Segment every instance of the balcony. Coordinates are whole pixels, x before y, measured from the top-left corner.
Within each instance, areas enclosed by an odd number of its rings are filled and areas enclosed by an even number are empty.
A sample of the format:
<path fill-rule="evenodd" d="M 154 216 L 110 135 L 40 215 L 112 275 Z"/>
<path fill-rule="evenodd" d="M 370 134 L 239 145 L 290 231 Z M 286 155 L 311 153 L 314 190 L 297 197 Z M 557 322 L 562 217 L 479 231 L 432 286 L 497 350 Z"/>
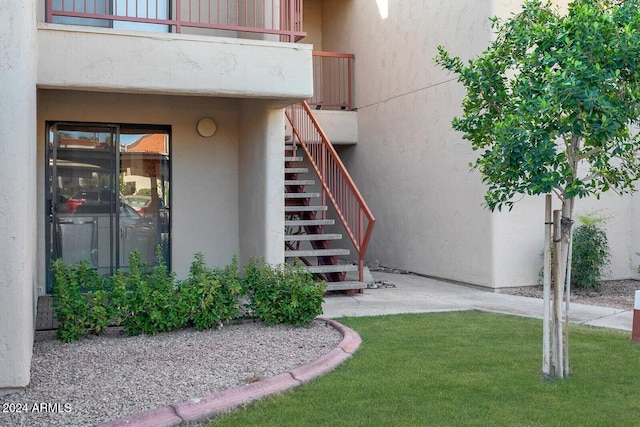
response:
<path fill-rule="evenodd" d="M 45 0 L 41 16 L 45 22 L 38 25 L 38 68 L 37 83 L 39 88 L 104 92 L 220 97 L 241 99 L 254 98 L 269 100 L 272 107 L 279 108 L 312 96 L 312 54 L 310 45 L 295 45 L 289 42 L 303 36 L 301 21 L 302 0 Z"/>
<path fill-rule="evenodd" d="M 254 54 L 241 55 L 242 51 L 251 50 L 243 43 L 222 55 L 237 58 L 272 58 L 258 66 L 244 66 L 241 73 L 230 74 L 228 83 L 222 79 L 212 82 L 210 76 L 218 72 L 207 67 L 218 47 L 225 49 L 225 42 L 207 36 L 241 39 L 263 40 L 273 42 L 295 42 L 307 35 L 303 30 L 303 0 L 45 0 L 44 17 L 47 24 L 65 24 L 64 30 L 55 26 L 45 26 L 41 32 L 43 56 L 52 56 L 41 76 L 40 87 L 78 86 L 74 88 L 92 90 L 145 91 L 145 76 L 156 75 L 169 63 L 174 63 L 173 72 L 186 67 L 184 74 L 173 74 L 165 86 L 149 88 L 150 93 L 156 91 L 208 95 L 240 96 L 245 91 L 267 97 L 277 96 L 277 93 L 261 93 L 272 87 L 289 98 L 300 92 L 286 90 L 281 84 L 301 86 L 306 78 L 304 72 L 293 75 L 291 64 L 292 53 L 285 55 L 279 50 L 279 60 L 267 46 L 255 46 Z M 350 129 L 331 139 L 337 144 L 356 142 L 353 110 L 353 78 L 354 54 L 313 51 L 313 96 L 307 99 L 316 116 L 332 137 L 335 129 Z M 108 63 L 121 56 L 126 63 L 123 72 L 116 75 L 105 75 L 104 84 L 100 82 L 100 74 L 73 76 L 78 67 L 53 70 L 60 64 L 54 53 L 60 45 L 78 46 L 67 50 L 74 53 L 86 50 L 86 55 L 78 55 L 81 61 L 91 61 L 92 57 L 103 56 Z M 242 75 L 276 60 L 289 65 L 283 69 L 289 77 L 284 81 L 265 84 L 257 79 Z M 177 58 L 186 56 L 193 58 L 201 57 L 198 63 L 212 74 L 202 74 L 202 82 L 198 83 L 198 76 Z M 165 43 L 162 58 L 156 55 L 143 58 L 139 53 L 158 51 L 153 45 L 164 39 L 175 43 Z M 184 88 L 173 91 L 170 86 L 184 80 Z M 109 43 L 102 42 L 105 33 L 110 35 Z M 127 59 L 132 57 L 140 59 L 134 63 Z M 211 87 L 220 82 L 224 87 Z M 65 64 L 80 64 L 77 60 Z M 243 85 L 240 81 L 235 78 L 245 78 Z M 171 60 L 174 49 L 176 61 Z M 88 63 L 86 68 L 97 68 Z M 164 36 L 157 33 L 169 33 Z"/>
<path fill-rule="evenodd" d="M 355 58 L 353 54 L 331 52 L 313 51 L 313 96 L 307 100 L 312 110 L 313 115 L 333 145 L 349 145 L 357 143 L 358 138 L 357 127 L 357 119 L 353 101 L 353 72 Z"/>
<path fill-rule="evenodd" d="M 306 35 L 302 29 L 303 0 L 45 0 L 45 22 L 63 24 L 138 30 L 144 31 L 182 33 L 244 38 L 262 38 L 274 41 L 296 42 Z"/>

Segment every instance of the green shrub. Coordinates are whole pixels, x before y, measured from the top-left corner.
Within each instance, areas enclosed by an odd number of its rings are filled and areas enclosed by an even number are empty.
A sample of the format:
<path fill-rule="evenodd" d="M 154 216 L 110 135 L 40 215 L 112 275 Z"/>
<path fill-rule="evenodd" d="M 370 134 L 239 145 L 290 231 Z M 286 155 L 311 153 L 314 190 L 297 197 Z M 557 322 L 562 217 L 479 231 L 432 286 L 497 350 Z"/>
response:
<path fill-rule="evenodd" d="M 237 257 L 233 257 L 232 263 L 221 269 L 210 269 L 205 266 L 203 254 L 197 253 L 191 265 L 188 279 L 180 283 L 178 293 L 179 304 L 185 317 L 190 319 L 194 327 L 199 330 L 223 326 L 221 325 L 239 316 L 239 298 L 243 295 L 238 270 Z"/>
<path fill-rule="evenodd" d="M 249 301 L 244 307 L 253 316 L 267 324 L 286 323 L 298 326 L 311 322 L 322 312 L 323 295 L 327 285 L 315 283 L 311 274 L 302 267 L 285 264 L 274 266 L 267 264 L 261 259 L 252 259 L 243 269 L 242 278 L 239 271 L 237 257 L 233 257 L 232 262 L 223 268 L 207 268 L 202 253 L 195 254 L 188 279 L 176 283 L 174 272 L 169 272 L 158 246 L 157 253 L 157 265 L 149 272 L 148 265 L 141 261 L 139 250 L 129 253 L 129 272 L 118 271 L 107 280 L 100 276 L 86 260 L 75 266 L 65 266 L 60 259 L 54 263 L 53 268 L 55 274 L 54 303 L 56 318 L 60 324 L 57 334 L 59 339 L 68 342 L 79 340 L 88 332 L 99 334 L 111 324 L 124 327 L 128 334 L 135 335 L 143 333 L 152 334 L 174 330 L 192 325 L 198 329 L 217 327 L 240 316 L 240 299 L 244 297 Z"/>
<path fill-rule="evenodd" d="M 92 268 L 87 260 L 83 260 L 78 264 L 70 266 L 66 265 L 59 259 L 53 263 L 54 277 L 53 299 L 56 312 L 56 320 L 60 323 L 57 333 L 58 337 L 65 342 L 71 342 L 80 339 L 88 332 L 95 334 L 100 334 L 109 326 L 113 312 L 112 304 L 109 299 L 109 293 L 105 285 L 105 279 Z"/>
<path fill-rule="evenodd" d="M 587 292 L 598 288 L 600 279 L 605 275 L 606 269 L 610 264 L 610 252 L 606 232 L 603 227 L 605 219 L 591 215 L 591 216 L 578 217 L 583 224 L 576 228 L 573 234 L 572 261 L 571 283 L 573 288 L 581 289 Z"/>
<path fill-rule="evenodd" d="M 65 265 L 60 258 L 54 262 L 52 266 L 54 273 L 53 298 L 53 303 L 55 311 L 55 317 L 59 324 L 56 334 L 57 338 L 65 342 L 73 342 L 78 340 L 86 334 L 87 303 L 82 292 L 81 285 L 75 270 L 72 266 Z"/>
<path fill-rule="evenodd" d="M 129 253 L 129 270 L 126 276 L 124 291 L 121 283 L 117 282 L 117 301 L 119 305 L 123 325 L 129 335 L 144 333 L 151 335 L 156 333 L 170 331 L 184 327 L 188 321 L 181 315 L 175 290 L 175 273 L 169 272 L 158 247 L 157 264 L 148 274 L 148 265 L 140 260 L 140 253 L 136 250 Z"/>
<path fill-rule="evenodd" d="M 129 278 L 122 270 L 118 270 L 110 279 L 110 286 L 109 293 L 113 319 L 112 319 L 115 326 L 121 326 L 131 318 L 133 314 L 131 310 L 128 293 L 129 283 Z"/>
<path fill-rule="evenodd" d="M 147 302 L 151 297 L 151 290 L 148 282 L 147 267 L 146 263 L 141 262 L 139 251 L 132 251 L 129 255 L 129 270 L 124 278 L 124 295 L 121 295 L 121 308 L 126 310 L 122 318 L 122 325 L 129 335 L 138 335 L 150 329 L 148 318 L 148 313 L 146 312 Z"/>
<path fill-rule="evenodd" d="M 104 287 L 104 281 L 101 281 L 102 287 L 90 291 L 86 293 L 87 309 L 87 320 L 86 325 L 89 332 L 98 335 L 105 331 L 110 325 L 113 313 L 113 308 L 109 299 L 109 294 Z"/>
<path fill-rule="evenodd" d="M 177 297 L 175 279 L 175 273 L 169 271 L 164 261 L 161 247 L 158 246 L 156 255 L 157 263 L 153 268 L 149 278 L 149 283 L 152 290 L 151 296 L 150 307 L 151 333 L 170 331 L 182 328 L 186 326 L 188 319 L 180 315 Z"/>
<path fill-rule="evenodd" d="M 268 325 L 283 323 L 299 326 L 311 322 L 322 313 L 323 294 L 326 288 L 326 283 L 315 283 L 311 274 L 301 266 L 285 264 L 274 266 L 265 263 L 263 259 L 251 259 L 243 269 L 244 275 L 243 279 L 250 301 L 248 305 L 251 314 Z"/>

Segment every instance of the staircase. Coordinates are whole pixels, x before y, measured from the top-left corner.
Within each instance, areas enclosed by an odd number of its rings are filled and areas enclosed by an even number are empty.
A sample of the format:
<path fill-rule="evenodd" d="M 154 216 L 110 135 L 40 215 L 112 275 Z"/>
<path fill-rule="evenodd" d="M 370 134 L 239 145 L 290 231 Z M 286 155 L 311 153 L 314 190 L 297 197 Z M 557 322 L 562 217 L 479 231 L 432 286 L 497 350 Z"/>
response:
<path fill-rule="evenodd" d="M 331 249 L 333 241 L 342 239 L 342 234 L 324 232 L 325 228 L 335 225 L 335 220 L 326 218 L 328 206 L 321 203 L 321 192 L 314 192 L 315 180 L 308 178 L 308 168 L 301 166 L 305 158 L 297 156 L 297 148 L 292 145 L 285 145 L 285 258 L 289 261 L 300 260 L 318 279 L 327 281 L 327 291 L 346 291 L 357 292 L 365 288 L 366 284 L 360 281 L 346 281 L 346 273 L 351 272 L 358 272 L 358 266 L 351 264 L 339 264 L 339 257 L 347 257 L 350 253 L 349 249 Z M 306 190 L 311 187 L 311 191 Z"/>
<path fill-rule="evenodd" d="M 364 256 L 375 220 L 326 136 L 313 117 L 307 103 L 303 101 L 288 108 L 286 114 L 294 134 L 285 143 L 285 257 L 288 262 L 301 261 L 318 279 L 327 281 L 327 291 L 345 291 L 349 294 L 360 292 L 367 286 L 363 281 Z M 332 248 L 334 241 L 343 239 L 342 233 L 331 231 L 337 220 L 327 217 L 328 209 L 327 200 L 331 202 L 335 214 L 358 254 L 358 265 L 340 262 L 340 258 L 349 257 L 350 249 Z M 347 273 L 357 274 L 359 280 L 348 280 Z M 311 177 L 307 165 L 312 168 Z"/>

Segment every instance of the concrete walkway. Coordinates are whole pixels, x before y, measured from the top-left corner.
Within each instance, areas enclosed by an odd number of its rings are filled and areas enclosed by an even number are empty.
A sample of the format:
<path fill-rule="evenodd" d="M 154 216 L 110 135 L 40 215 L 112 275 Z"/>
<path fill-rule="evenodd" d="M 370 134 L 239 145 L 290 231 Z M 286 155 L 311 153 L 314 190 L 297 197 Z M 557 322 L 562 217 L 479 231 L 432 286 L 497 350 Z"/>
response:
<path fill-rule="evenodd" d="M 398 274 L 373 271 L 372 276 L 377 281 L 386 281 L 396 286 L 391 288 L 366 289 L 364 293 L 349 297 L 342 295 L 334 295 L 326 296 L 323 306 L 324 312 L 323 316 L 329 318 L 337 318 L 349 316 L 363 316 L 393 314 L 472 310 L 477 310 L 537 318 L 543 318 L 543 304 L 541 299 L 502 294 L 427 278 L 411 274 Z M 619 309 L 572 303 L 570 307 L 570 322 L 631 331 L 633 312 Z"/>

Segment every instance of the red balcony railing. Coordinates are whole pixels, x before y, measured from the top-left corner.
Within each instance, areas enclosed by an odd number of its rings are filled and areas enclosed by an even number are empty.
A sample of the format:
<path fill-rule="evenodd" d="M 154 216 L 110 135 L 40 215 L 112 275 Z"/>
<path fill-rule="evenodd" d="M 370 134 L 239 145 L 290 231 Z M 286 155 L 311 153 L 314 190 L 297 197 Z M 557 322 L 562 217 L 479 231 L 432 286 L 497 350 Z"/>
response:
<path fill-rule="evenodd" d="M 353 106 L 352 90 L 354 54 L 329 52 L 313 51 L 313 67 L 314 93 L 313 97 L 308 100 L 308 104 L 317 109 L 325 108 L 332 109 L 351 110 Z"/>
<path fill-rule="evenodd" d="M 375 222 L 375 218 L 326 135 L 318 124 L 311 112 L 307 102 L 303 101 L 288 107 L 285 111 L 288 120 L 292 127 L 294 146 L 298 144 L 302 147 L 313 168 L 318 176 L 322 186 L 322 203 L 326 205 L 326 197 L 330 200 L 337 214 L 359 257 L 359 279 L 363 282 L 364 259 Z"/>
<path fill-rule="evenodd" d="M 129 28 L 126 23 L 144 24 L 148 27 L 132 27 L 147 29 L 153 31 L 184 32 L 183 27 L 190 28 L 270 34 L 279 35 L 281 41 L 295 42 L 306 35 L 302 29 L 303 0 L 46 0 L 46 22 L 93 26 Z"/>

